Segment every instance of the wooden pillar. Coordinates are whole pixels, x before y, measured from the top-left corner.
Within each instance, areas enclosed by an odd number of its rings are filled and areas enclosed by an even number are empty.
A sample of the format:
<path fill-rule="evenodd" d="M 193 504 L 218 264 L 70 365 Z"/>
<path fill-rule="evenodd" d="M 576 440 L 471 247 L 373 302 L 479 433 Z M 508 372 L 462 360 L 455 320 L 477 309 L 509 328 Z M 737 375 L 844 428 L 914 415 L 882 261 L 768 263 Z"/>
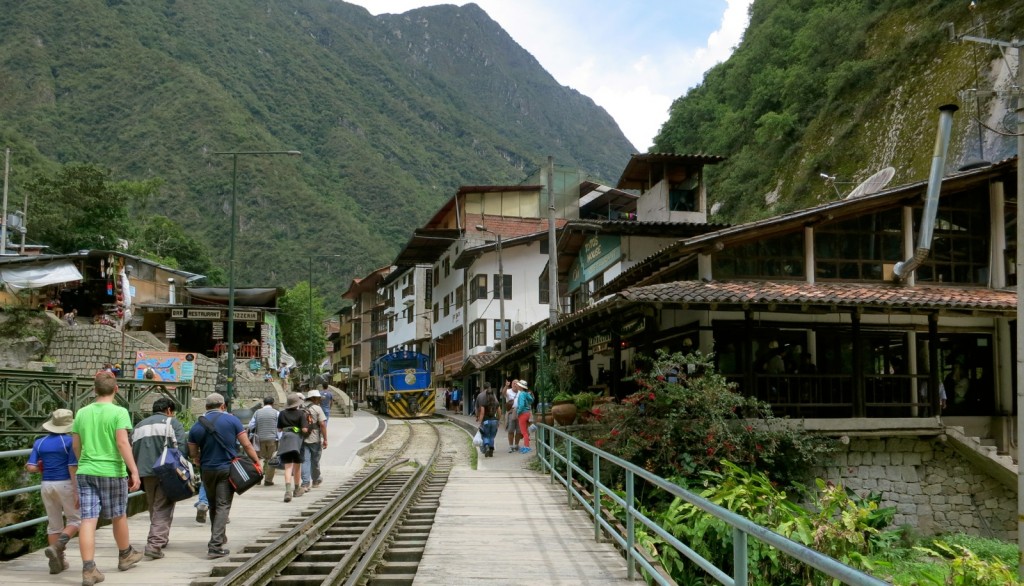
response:
<path fill-rule="evenodd" d="M 932 415 L 939 416 L 941 412 L 940 407 L 940 392 L 939 394 L 940 374 L 939 361 L 938 314 L 934 313 L 928 315 L 928 336 L 929 340 L 928 357 L 929 361 L 928 384 L 928 389 L 929 393 L 928 400 L 931 407 L 930 412 Z"/>
<path fill-rule="evenodd" d="M 753 324 L 752 313 L 749 309 L 744 312 L 744 335 L 742 356 L 744 358 L 742 367 L 743 377 L 744 394 L 748 396 L 756 396 L 756 386 L 754 366 L 755 357 L 753 353 Z"/>
<path fill-rule="evenodd" d="M 864 369 L 862 348 L 861 329 L 861 317 L 858 311 L 855 310 L 851 312 L 852 336 L 852 350 L 853 354 L 852 358 L 853 390 L 853 417 L 867 417 L 866 402 Z"/>

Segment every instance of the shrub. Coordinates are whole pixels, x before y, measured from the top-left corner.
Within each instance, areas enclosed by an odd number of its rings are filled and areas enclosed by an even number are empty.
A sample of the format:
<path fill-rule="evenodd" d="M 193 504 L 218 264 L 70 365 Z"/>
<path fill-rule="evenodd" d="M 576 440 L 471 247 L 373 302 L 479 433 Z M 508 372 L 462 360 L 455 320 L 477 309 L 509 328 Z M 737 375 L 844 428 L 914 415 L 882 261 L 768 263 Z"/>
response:
<path fill-rule="evenodd" d="M 743 396 L 715 370 L 710 357 L 700 354 L 669 354 L 661 351 L 646 372 L 638 372 L 634 378 L 640 391 L 625 398 L 621 405 L 603 405 L 593 409 L 595 416 L 605 429 L 591 440 L 596 446 L 665 477 L 677 476 L 694 478 L 704 470 L 720 470 L 722 460 L 728 460 L 749 471 L 758 470 L 766 472 L 769 478 L 785 485 L 807 479 L 810 468 L 834 448 L 831 440 L 809 434 L 797 425 L 773 417 L 770 406 L 753 398 Z"/>

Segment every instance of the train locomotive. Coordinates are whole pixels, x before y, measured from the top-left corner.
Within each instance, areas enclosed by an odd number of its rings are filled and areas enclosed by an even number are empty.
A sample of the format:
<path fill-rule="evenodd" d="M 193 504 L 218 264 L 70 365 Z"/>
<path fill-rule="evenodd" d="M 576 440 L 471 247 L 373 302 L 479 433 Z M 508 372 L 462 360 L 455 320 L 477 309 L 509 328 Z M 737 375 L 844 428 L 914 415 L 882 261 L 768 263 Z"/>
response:
<path fill-rule="evenodd" d="M 432 385 L 430 357 L 424 354 L 408 351 L 396 351 L 378 357 L 371 366 L 371 388 L 367 397 L 369 405 L 380 414 L 395 418 L 414 418 L 431 416 L 435 413 L 436 391 Z"/>

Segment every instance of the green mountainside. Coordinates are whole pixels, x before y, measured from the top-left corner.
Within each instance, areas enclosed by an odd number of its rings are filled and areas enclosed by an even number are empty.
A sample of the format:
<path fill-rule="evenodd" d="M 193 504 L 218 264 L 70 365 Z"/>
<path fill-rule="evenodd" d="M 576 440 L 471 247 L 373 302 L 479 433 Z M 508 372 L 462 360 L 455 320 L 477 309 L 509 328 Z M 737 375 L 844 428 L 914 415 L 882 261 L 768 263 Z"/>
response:
<path fill-rule="evenodd" d="M 991 45 L 951 41 L 949 22 L 954 32 L 1010 42 L 1024 27 L 1024 3 L 1012 0 L 979 0 L 971 11 L 969 1 L 927 0 L 754 0 L 749 26 L 731 58 L 708 71 L 702 83 L 675 102 L 652 151 L 702 152 L 729 157 L 726 162 L 707 169 L 709 202 L 720 204 L 719 221 L 745 221 L 807 207 L 848 194 L 856 184 L 888 165 L 897 170 L 890 186 L 928 179 L 937 127 L 939 105 L 950 103 L 959 104 L 946 172 L 976 158 L 994 161 L 1016 154 L 1013 111 L 1017 99 L 1008 95 L 1010 68 L 1017 64 Z M 976 103 L 968 88 L 1003 91 L 997 97 Z M 821 173 L 836 177 L 834 185 L 822 180 Z"/>
<path fill-rule="evenodd" d="M 61 164 L 88 163 L 111 169 L 113 180 L 163 179 L 162 187 L 137 214 L 165 216 L 214 250 L 214 261 L 226 267 L 231 186 L 231 157 L 214 154 L 219 151 L 301 150 L 303 156 L 239 156 L 237 206 L 240 215 L 236 265 L 239 285 L 288 285 L 308 278 L 309 254 L 344 256 L 315 260 L 314 285 L 336 291 L 353 278 L 389 262 L 414 229 L 461 185 L 517 183 L 551 154 L 558 164 L 576 165 L 597 179 L 615 181 L 634 149 L 605 111 L 575 91 L 560 85 L 476 5 L 427 7 L 401 15 L 372 16 L 363 8 L 333 0 L 308 0 L 187 2 L 180 0 L 18 0 L 0 10 L 0 146 L 12 147 L 11 202 L 21 202 L 20 188 L 39 172 L 53 174 Z M 29 201 L 30 240 L 33 206 L 47 207 L 48 202 Z"/>

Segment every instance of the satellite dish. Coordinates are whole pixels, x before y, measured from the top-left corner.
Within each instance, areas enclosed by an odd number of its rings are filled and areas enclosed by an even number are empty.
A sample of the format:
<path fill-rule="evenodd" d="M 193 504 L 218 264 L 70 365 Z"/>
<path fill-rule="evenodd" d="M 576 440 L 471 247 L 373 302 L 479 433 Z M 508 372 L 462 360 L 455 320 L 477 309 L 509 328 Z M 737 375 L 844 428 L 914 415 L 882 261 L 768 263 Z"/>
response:
<path fill-rule="evenodd" d="M 895 169 L 890 166 L 883 169 L 877 172 L 861 183 L 852 191 L 847 195 L 845 199 L 851 199 L 868 195 L 875 193 L 881 190 L 891 181 L 895 174 Z"/>

